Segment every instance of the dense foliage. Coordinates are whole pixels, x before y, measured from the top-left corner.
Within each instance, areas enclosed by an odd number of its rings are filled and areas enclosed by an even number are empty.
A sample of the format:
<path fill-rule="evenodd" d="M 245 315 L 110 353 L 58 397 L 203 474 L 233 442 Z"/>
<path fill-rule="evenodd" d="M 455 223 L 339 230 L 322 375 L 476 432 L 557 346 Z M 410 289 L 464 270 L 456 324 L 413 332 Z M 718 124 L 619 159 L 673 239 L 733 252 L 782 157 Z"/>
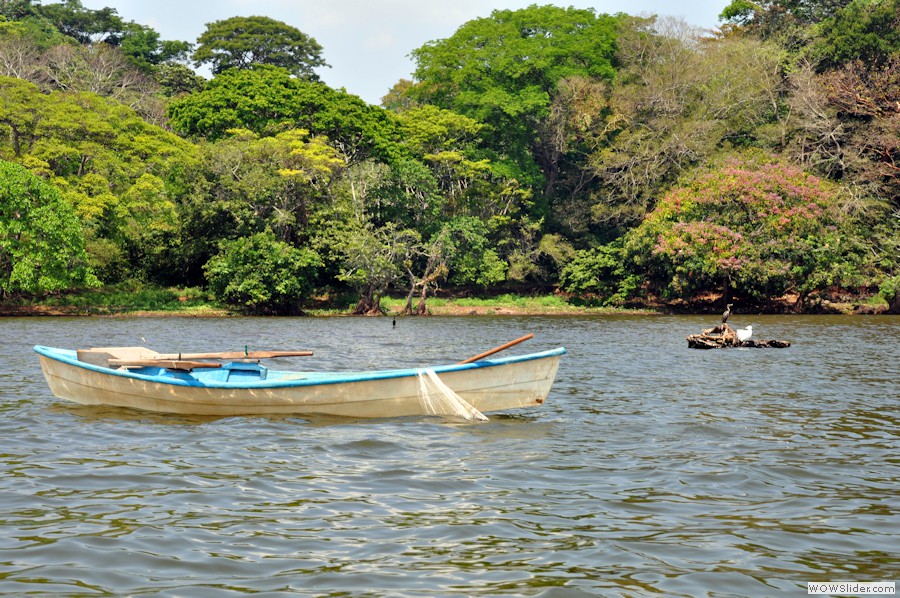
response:
<path fill-rule="evenodd" d="M 61 197 L 55 188 L 19 165 L 0 160 L 0 298 L 25 294 L 38 294 L 74 287 L 96 285 L 97 281 L 87 264 L 81 227 L 73 210 Z"/>
<path fill-rule="evenodd" d="M 261 64 L 283 67 L 296 76 L 317 80 L 314 69 L 326 65 L 321 56 L 322 48 L 315 40 L 298 29 L 267 17 L 253 16 L 249 17 L 234 17 L 208 24 L 206 30 L 198 39 L 198 45 L 192 57 L 197 65 L 209 64 L 216 75 L 232 68 L 242 69 Z"/>
<path fill-rule="evenodd" d="M 211 291 L 224 302 L 255 314 L 296 314 L 301 312 L 301 300 L 309 295 L 320 259 L 315 253 L 305 248 L 298 248 L 278 240 L 271 232 L 264 232 L 222 243 L 220 252 L 206 263 L 204 267 Z"/>
<path fill-rule="evenodd" d="M 647 281 L 665 296 L 688 297 L 720 287 L 727 296 L 730 292 L 759 301 L 794 291 L 803 300 L 813 292 L 821 292 L 834 285 L 849 286 L 855 284 L 862 257 L 862 245 L 841 211 L 836 187 L 805 173 L 795 166 L 776 161 L 739 159 L 735 158 L 667 193 L 643 222 L 626 236 L 625 256 L 646 274 Z"/>
<path fill-rule="evenodd" d="M 86 92 L 62 92 L 42 93 L 37 86 L 15 78 L 0 77 L 0 130 L 10 142 L 0 148 L 0 158 L 21 163 L 51 182 L 80 219 L 93 267 L 103 281 L 113 282 L 136 275 L 158 280 L 169 270 L 167 253 L 177 244 L 180 225 L 179 203 L 186 195 L 198 161 L 196 148 L 174 135 L 148 123 L 132 110 L 114 101 Z"/>
<path fill-rule="evenodd" d="M 49 4 L 0 0 L 0 155 L 17 186 L 11 193 L 39 220 L 25 220 L 21 206 L 2 209 L 4 297 L 78 287 L 95 282 L 206 287 L 220 301 L 251 313 L 300 313 L 312 294 L 357 294 L 356 313 L 380 313 L 380 298 L 391 291 L 407 295 L 407 313 L 426 313 L 426 300 L 444 285 L 485 292 L 504 287 L 557 286 L 574 301 L 622 305 L 634 301 L 730 301 L 761 305 L 786 297 L 800 310 L 835 296 L 880 294 L 897 311 L 900 304 L 900 0 L 735 0 L 722 11 L 723 29 L 713 35 L 671 18 L 641 18 L 547 5 L 500 11 L 461 25 L 453 35 L 413 50 L 414 79 L 398 81 L 379 107 L 319 82 L 315 69 L 326 67 L 323 47 L 296 27 L 265 17 L 235 17 L 211 23 L 196 44 L 162 40 L 151 28 L 121 19 L 113 9 L 88 10 L 77 0 Z M 20 191 L 35 188 L 47 199 L 46 215 Z M 49 222 L 63 240 L 21 228 Z M 206 82 L 187 66 L 188 56 L 214 73 Z"/>
<path fill-rule="evenodd" d="M 552 98 L 560 81 L 573 77 L 611 80 L 615 75 L 614 63 L 616 19 L 607 15 L 596 15 L 592 10 L 533 5 L 524 10 L 495 10 L 489 17 L 473 20 L 463 25 L 449 38 L 429 43 L 411 53 L 418 66 L 415 75 L 421 84 L 410 91 L 419 101 L 450 109 L 485 123 L 487 129 L 483 144 L 499 159 L 505 161 L 517 178 L 537 184 L 552 184 L 558 175 L 559 160 L 547 146 L 553 142 L 541 136 L 541 126 L 550 113 Z"/>

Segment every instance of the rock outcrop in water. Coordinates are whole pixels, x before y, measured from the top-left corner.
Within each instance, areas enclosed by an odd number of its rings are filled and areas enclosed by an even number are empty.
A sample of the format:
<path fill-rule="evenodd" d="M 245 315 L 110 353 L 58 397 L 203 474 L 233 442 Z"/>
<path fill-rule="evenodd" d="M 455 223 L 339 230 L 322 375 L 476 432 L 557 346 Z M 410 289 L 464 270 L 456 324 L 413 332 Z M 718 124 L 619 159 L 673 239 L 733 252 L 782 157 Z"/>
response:
<path fill-rule="evenodd" d="M 785 348 L 790 346 L 790 342 L 781 340 L 760 340 L 750 339 L 742 341 L 738 339 L 737 333 L 726 322 L 709 329 L 703 330 L 701 334 L 688 335 L 687 339 L 689 348 L 700 349 L 711 349 L 735 347 L 760 348 Z"/>

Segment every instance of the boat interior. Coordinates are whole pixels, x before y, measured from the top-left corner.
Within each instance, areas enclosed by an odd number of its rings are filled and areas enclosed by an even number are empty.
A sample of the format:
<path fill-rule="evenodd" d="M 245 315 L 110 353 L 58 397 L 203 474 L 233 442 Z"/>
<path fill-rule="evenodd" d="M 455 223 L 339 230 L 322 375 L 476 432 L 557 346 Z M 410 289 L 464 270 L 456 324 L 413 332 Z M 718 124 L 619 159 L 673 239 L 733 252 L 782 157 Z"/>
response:
<path fill-rule="evenodd" d="M 224 362 L 181 359 L 177 356 L 168 356 L 143 347 L 102 347 L 76 351 L 78 360 L 85 363 L 113 369 L 124 369 L 134 373 L 150 376 L 167 376 L 177 378 L 186 378 L 201 379 L 208 382 L 246 382 L 267 380 L 269 371 L 257 358 Z"/>

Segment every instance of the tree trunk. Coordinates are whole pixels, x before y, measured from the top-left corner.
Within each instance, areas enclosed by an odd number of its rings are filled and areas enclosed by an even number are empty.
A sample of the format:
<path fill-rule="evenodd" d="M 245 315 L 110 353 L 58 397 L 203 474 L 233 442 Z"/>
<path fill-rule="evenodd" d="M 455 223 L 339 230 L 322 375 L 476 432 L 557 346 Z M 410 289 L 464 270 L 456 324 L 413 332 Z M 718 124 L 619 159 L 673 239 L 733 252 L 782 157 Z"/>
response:
<path fill-rule="evenodd" d="M 353 315 L 381 315 L 380 299 L 381 299 L 380 293 L 376 293 L 375 288 L 369 288 L 365 294 L 361 296 L 353 313 Z"/>
<path fill-rule="evenodd" d="M 895 290 L 893 298 L 889 303 L 889 312 L 895 314 L 900 314 L 900 283 Z"/>
<path fill-rule="evenodd" d="M 415 283 L 410 288 L 409 293 L 408 293 L 405 306 L 400 315 L 413 315 L 412 300 L 415 293 Z"/>
<path fill-rule="evenodd" d="M 401 315 L 412 315 L 412 300 L 418 285 L 418 281 L 410 266 L 408 264 L 406 268 L 410 286 L 406 301 L 406 303 Z"/>
<path fill-rule="evenodd" d="M 427 315 L 426 298 L 427 300 L 428 285 L 424 284 L 422 288 L 419 301 L 416 310 L 415 315 L 420 316 Z"/>
<path fill-rule="evenodd" d="M 7 123 L 10 128 L 10 134 L 13 146 L 14 154 L 17 158 L 21 158 L 21 148 L 19 138 L 19 134 L 18 129 L 14 126 Z"/>

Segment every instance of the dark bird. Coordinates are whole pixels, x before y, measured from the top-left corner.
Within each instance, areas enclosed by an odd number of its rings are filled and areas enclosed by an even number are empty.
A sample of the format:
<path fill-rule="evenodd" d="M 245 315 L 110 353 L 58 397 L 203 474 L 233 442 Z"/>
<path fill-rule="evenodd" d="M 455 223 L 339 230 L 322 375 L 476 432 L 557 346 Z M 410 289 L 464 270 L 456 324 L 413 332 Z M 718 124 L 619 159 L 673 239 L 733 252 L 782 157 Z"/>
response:
<path fill-rule="evenodd" d="M 392 326 L 395 327 L 396 327 L 396 318 L 394 317 L 393 319 Z"/>
<path fill-rule="evenodd" d="M 733 305 L 734 304 L 727 304 L 726 309 L 723 313 L 722 316 L 722 320 L 721 320 L 723 324 L 726 323 L 728 318 L 731 314 L 731 309 Z"/>

